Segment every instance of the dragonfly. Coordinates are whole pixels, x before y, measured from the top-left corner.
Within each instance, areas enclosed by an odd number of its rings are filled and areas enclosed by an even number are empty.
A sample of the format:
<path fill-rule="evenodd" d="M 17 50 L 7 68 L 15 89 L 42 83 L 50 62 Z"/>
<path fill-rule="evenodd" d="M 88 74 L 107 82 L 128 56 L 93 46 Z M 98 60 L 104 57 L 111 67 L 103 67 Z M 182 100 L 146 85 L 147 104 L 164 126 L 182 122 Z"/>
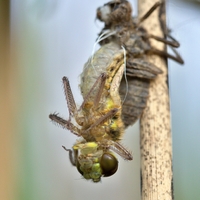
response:
<path fill-rule="evenodd" d="M 81 82 L 80 87 L 83 98 L 83 102 L 79 108 L 77 108 L 68 78 L 67 77 L 63 77 L 64 92 L 69 112 L 69 119 L 67 120 L 62 118 L 56 113 L 49 115 L 49 118 L 54 122 L 69 130 L 79 138 L 70 150 L 63 146 L 64 149 L 69 152 L 69 159 L 72 165 L 76 167 L 80 174 L 86 179 L 95 182 L 100 182 L 102 177 L 109 177 L 116 173 L 118 166 L 118 160 L 115 154 L 117 154 L 126 160 L 132 160 L 133 158 L 131 152 L 126 149 L 120 142 L 124 133 L 124 125 L 121 116 L 122 105 L 120 96 L 119 95 L 119 87 L 124 70 L 125 65 L 123 59 L 124 53 L 122 49 L 116 47 L 112 44 L 107 44 L 100 48 L 88 61 L 85 65 L 81 78 Z M 110 53 L 101 55 L 101 52 L 105 52 L 106 48 Z"/>
<path fill-rule="evenodd" d="M 119 92 L 122 99 L 124 99 L 122 110 L 122 119 L 124 123 L 125 129 L 129 126 L 134 124 L 140 117 L 146 105 L 147 100 L 149 95 L 149 89 L 150 81 L 156 78 L 156 77 L 163 72 L 156 66 L 150 62 L 146 59 L 146 55 L 151 54 L 156 54 L 161 56 L 165 58 L 169 58 L 181 64 L 185 63 L 181 57 L 175 49 L 181 45 L 170 35 L 168 31 L 164 30 L 165 36 L 169 38 L 169 40 L 164 38 L 159 37 L 147 32 L 142 26 L 142 21 L 147 20 L 154 11 L 159 8 L 161 9 L 163 5 L 163 2 L 157 2 L 140 18 L 136 17 L 132 17 L 132 9 L 131 5 L 128 1 L 124 0 L 114 0 L 105 4 L 97 9 L 96 18 L 105 24 L 103 28 L 99 35 L 107 33 L 107 37 L 98 43 L 102 46 L 109 43 L 113 43 L 119 46 L 123 46 L 126 51 L 126 72 L 123 77 L 119 87 Z M 159 50 L 151 45 L 150 39 L 154 39 L 167 45 L 171 48 L 175 55 L 170 54 L 163 50 Z M 127 81 L 128 83 L 128 90 L 127 87 Z"/>

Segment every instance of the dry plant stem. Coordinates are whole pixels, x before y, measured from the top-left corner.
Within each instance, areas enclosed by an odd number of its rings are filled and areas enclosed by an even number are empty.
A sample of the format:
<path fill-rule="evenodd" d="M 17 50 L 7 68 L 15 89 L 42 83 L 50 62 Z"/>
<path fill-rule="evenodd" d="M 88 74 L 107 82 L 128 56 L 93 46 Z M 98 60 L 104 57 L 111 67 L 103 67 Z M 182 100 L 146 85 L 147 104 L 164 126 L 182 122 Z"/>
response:
<path fill-rule="evenodd" d="M 150 55 L 148 57 L 149 61 L 153 63 L 164 72 L 155 79 L 156 80 L 151 81 L 149 94 L 149 98 L 147 102 L 147 105 L 142 115 L 140 125 L 141 131 L 140 135 L 141 149 L 141 174 L 142 186 L 141 190 L 142 194 L 142 200 L 172 200 L 173 196 L 172 189 L 172 148 L 171 133 L 170 118 L 169 97 L 167 81 L 167 68 L 166 63 L 164 59 L 158 56 Z M 157 36 L 164 37 L 161 29 L 158 15 L 159 9 L 156 9 L 150 17 L 143 22 L 143 27 L 150 33 Z M 139 17 L 142 17 L 147 10 L 157 1 L 155 0 L 151 1 L 147 0 L 139 0 L 138 5 L 138 9 Z M 165 47 L 163 43 L 152 40 L 152 45 L 160 49 L 164 49 Z"/>

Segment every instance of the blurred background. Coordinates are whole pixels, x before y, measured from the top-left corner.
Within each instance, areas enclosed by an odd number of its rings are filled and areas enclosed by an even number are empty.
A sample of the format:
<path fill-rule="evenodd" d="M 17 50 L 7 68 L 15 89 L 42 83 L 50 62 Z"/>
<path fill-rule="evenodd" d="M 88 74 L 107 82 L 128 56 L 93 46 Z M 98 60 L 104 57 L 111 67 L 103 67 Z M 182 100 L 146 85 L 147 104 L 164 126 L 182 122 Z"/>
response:
<path fill-rule="evenodd" d="M 75 100 L 80 105 L 82 101 L 79 89 L 79 75 L 82 71 L 84 64 L 92 53 L 94 43 L 102 26 L 101 22 L 95 21 L 96 9 L 109 1 L 105 0 L 92 1 L 88 0 L 78 0 L 74 1 L 66 0 L 11 0 L 10 9 L 10 34 L 11 58 L 7 64 L 3 62 L 8 51 L 5 45 L 1 49 L 1 74 L 0 85 L 1 91 L 0 150 L 1 162 L 0 199 L 5 200 L 62 200 L 67 199 L 78 200 L 83 199 L 94 200 L 107 199 L 111 200 L 132 199 L 140 200 L 140 163 L 139 140 L 139 124 L 137 123 L 126 131 L 123 142 L 126 147 L 133 152 L 133 161 L 125 161 L 119 157 L 120 166 L 117 173 L 112 177 L 102 179 L 102 183 L 95 184 L 89 181 L 84 180 L 74 167 L 70 164 L 67 152 L 63 150 L 61 146 L 72 147 L 77 138 L 71 133 L 51 123 L 48 117 L 50 113 L 57 111 L 64 117 L 68 118 L 68 111 L 63 92 L 62 77 L 67 76 L 70 81 Z M 185 61 L 185 65 L 181 66 L 173 61 L 169 61 L 169 74 L 173 143 L 173 161 L 175 200 L 196 200 L 200 195 L 200 144 L 200 77 L 200 38 L 200 3 L 188 1 L 169 0 L 167 4 L 167 18 L 168 26 L 173 32 L 173 36 L 182 44 L 178 51 Z M 131 1 L 135 16 L 137 13 L 137 1 Z"/>

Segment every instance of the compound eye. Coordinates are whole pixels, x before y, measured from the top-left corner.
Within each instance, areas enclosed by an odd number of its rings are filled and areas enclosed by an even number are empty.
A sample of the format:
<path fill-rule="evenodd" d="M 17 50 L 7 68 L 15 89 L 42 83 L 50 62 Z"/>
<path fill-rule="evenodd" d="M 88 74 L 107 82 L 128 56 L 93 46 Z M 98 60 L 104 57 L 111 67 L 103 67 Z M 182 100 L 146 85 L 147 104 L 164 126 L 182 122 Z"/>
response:
<path fill-rule="evenodd" d="M 104 177 L 107 177 L 112 175 L 117 171 L 118 167 L 118 161 L 117 159 L 113 154 L 109 153 L 104 153 L 101 158 L 100 164 L 101 166 L 101 170 L 102 168 L 103 173 L 102 173 Z"/>

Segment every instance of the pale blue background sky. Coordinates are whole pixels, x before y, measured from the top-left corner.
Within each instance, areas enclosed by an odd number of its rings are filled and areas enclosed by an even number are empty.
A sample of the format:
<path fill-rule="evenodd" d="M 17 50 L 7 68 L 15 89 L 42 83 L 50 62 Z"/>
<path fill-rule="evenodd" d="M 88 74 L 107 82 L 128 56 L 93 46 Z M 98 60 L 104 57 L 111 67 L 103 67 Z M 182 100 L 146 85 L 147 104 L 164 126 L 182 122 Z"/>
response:
<path fill-rule="evenodd" d="M 133 152 L 134 160 L 130 162 L 120 160 L 120 167 L 115 176 L 103 179 L 102 183 L 96 184 L 83 180 L 75 168 L 72 168 L 69 162 L 67 153 L 60 146 L 71 147 L 77 138 L 72 133 L 52 124 L 48 118 L 49 113 L 56 111 L 65 117 L 69 115 L 64 97 L 61 80 L 64 75 L 70 79 L 71 86 L 77 102 L 81 104 L 82 100 L 78 86 L 79 82 L 79 76 L 86 61 L 91 54 L 95 40 L 102 26 L 99 22 L 95 22 L 96 8 L 107 2 L 106 0 L 93 1 L 89 0 L 22 0 L 16 1 L 12 0 L 12 38 L 18 40 L 21 89 L 23 101 L 22 111 L 19 120 L 21 124 L 20 132 L 22 141 L 18 141 L 22 146 L 22 152 L 21 163 L 19 172 L 21 180 L 19 188 L 21 195 L 20 199 L 62 200 L 67 199 L 106 199 L 125 200 L 134 199 L 139 200 L 140 195 L 139 174 L 139 127 L 138 123 L 126 132 L 123 143 Z M 185 1 L 167 1 L 168 25 L 173 31 L 173 35 L 181 44 L 179 51 L 185 62 L 184 67 L 172 61 L 169 61 L 169 73 L 172 119 L 174 167 L 175 200 L 196 200 L 200 193 L 199 189 L 200 183 L 200 102 L 200 8 L 200 4 L 191 4 Z M 135 2 L 131 1 L 133 8 L 137 7 Z"/>

